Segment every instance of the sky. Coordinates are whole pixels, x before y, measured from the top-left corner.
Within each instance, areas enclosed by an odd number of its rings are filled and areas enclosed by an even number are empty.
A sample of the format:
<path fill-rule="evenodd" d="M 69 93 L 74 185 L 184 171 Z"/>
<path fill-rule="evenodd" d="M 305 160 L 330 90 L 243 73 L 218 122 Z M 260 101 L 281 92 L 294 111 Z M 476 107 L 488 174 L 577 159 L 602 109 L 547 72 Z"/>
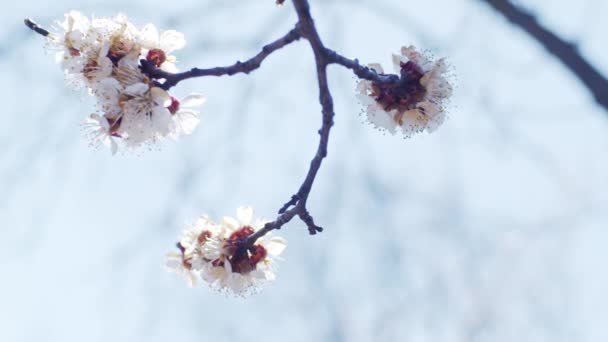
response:
<path fill-rule="evenodd" d="M 471 0 L 349 0 L 311 0 L 313 15 L 326 45 L 363 63 L 379 62 L 388 67 L 393 53 L 409 43 L 448 58 L 456 75 L 456 87 L 447 122 L 436 132 L 407 139 L 380 133 L 365 121 L 354 93 L 355 77 L 342 67 L 330 66 L 329 76 L 336 112 L 328 153 L 309 198 L 309 209 L 324 232 L 310 237 L 302 223 L 293 220 L 278 233 L 289 241 L 276 281 L 248 299 L 234 298 L 201 286 L 191 290 L 183 280 L 163 270 L 164 254 L 170 250 L 185 225 L 205 213 L 216 219 L 233 214 L 239 205 L 252 205 L 259 216 L 272 218 L 280 206 L 296 191 L 315 152 L 321 120 L 312 52 L 305 42 L 297 42 L 273 54 L 251 75 L 200 78 L 181 83 L 174 91 L 178 97 L 196 91 L 206 95 L 199 129 L 191 136 L 147 150 L 113 156 L 106 149 L 92 150 L 82 136 L 81 122 L 93 111 L 93 100 L 65 87 L 62 72 L 39 37 L 22 26 L 23 17 L 31 17 L 46 27 L 72 9 L 99 16 L 124 12 L 139 26 L 152 22 L 159 28 L 183 31 L 189 44 L 178 53 L 178 68 L 226 66 L 254 55 L 266 43 L 283 35 L 297 20 L 289 3 L 277 9 L 271 0 L 221 1 L 61 1 L 55 2 L 6 2 L 0 18 L 0 66 L 4 77 L 0 87 L 6 102 L 0 133 L 0 219 L 0 341 L 12 341 L 234 341 L 261 337 L 267 341 L 607 341 L 605 318 L 608 314 L 608 276 L 604 268 L 608 194 L 608 113 L 594 103 L 589 92 L 561 64 L 527 36 L 479 1 Z M 605 14 L 608 4 L 602 1 L 529 0 L 517 2 L 537 15 L 542 23 L 577 44 L 583 54 L 608 76 Z"/>

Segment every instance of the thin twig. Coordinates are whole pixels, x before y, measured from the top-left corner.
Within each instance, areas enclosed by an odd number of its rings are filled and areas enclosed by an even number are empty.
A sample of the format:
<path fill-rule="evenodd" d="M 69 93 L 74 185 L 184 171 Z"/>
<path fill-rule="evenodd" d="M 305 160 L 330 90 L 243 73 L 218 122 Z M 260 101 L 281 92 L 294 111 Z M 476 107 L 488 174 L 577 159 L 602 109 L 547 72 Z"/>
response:
<path fill-rule="evenodd" d="M 39 34 L 46 37 L 49 36 L 50 32 L 46 30 L 41 27 L 36 23 L 32 20 L 28 18 L 27 18 L 25 19 L 24 20 L 24 24 L 29 28 Z"/>
<path fill-rule="evenodd" d="M 229 66 L 212 68 L 206 69 L 194 68 L 188 71 L 173 74 L 154 68 L 151 63 L 142 62 L 143 72 L 155 78 L 165 79 L 165 82 L 161 84 L 161 88 L 168 90 L 180 82 L 187 79 L 196 77 L 233 75 L 239 73 L 243 73 L 247 74 L 260 67 L 265 58 L 277 50 L 301 38 L 300 30 L 297 25 L 284 36 L 264 46 L 258 54 L 244 62 L 238 61 L 234 64 Z"/>

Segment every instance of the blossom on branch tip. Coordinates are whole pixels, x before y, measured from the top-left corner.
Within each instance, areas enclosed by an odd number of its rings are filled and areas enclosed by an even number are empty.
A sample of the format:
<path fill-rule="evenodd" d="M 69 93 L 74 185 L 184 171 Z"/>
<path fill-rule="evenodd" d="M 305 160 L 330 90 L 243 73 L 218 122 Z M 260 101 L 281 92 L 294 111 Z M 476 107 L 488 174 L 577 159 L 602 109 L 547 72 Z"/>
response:
<path fill-rule="evenodd" d="M 64 71 L 67 83 L 77 89 L 85 88 L 89 94 L 96 98 L 99 112 L 89 116 L 83 125 L 91 146 L 108 145 L 114 155 L 119 148 L 133 149 L 154 143 L 166 138 L 175 138 L 191 134 L 200 122 L 199 112 L 192 108 L 201 105 L 205 98 L 199 94 L 192 94 L 178 100 L 162 88 L 162 81 L 142 72 L 140 60 L 146 59 L 156 67 L 169 72 L 177 71 L 174 64 L 176 58 L 168 54 L 185 46 L 184 34 L 170 29 L 159 34 L 155 26 L 151 24 L 145 25 L 141 30 L 132 24 L 125 15 L 119 14 L 113 17 L 90 19 L 75 10 L 65 14 L 63 22 L 58 22 L 56 31 L 46 35 L 48 42 L 47 47 L 56 51 L 56 58 Z"/>
<path fill-rule="evenodd" d="M 174 30 L 167 30 L 159 34 L 157 28 L 152 24 L 146 24 L 142 30 L 141 35 L 141 43 L 147 60 L 153 63 L 156 67 L 168 72 L 172 72 L 173 73 L 178 71 L 175 65 L 176 57 L 168 54 L 174 51 L 182 48 L 185 46 L 186 42 L 183 34 Z"/>
<path fill-rule="evenodd" d="M 392 82 L 378 82 L 367 80 L 359 80 L 357 87 L 358 99 L 365 108 L 368 119 L 376 128 L 387 131 L 392 134 L 399 132 L 408 137 L 425 130 L 430 133 L 437 129 L 444 122 L 446 115 L 445 110 L 452 93 L 452 86 L 448 80 L 449 69 L 444 59 L 434 60 L 416 50 L 413 46 L 401 48 L 401 55 L 393 54 L 393 61 L 395 70 L 399 77 L 398 81 Z M 378 64 L 371 64 L 368 66 L 379 74 L 384 74 L 383 68 Z"/>
<path fill-rule="evenodd" d="M 263 283 L 275 279 L 276 261 L 285 248 L 287 243 L 283 238 L 264 236 L 249 244 L 247 238 L 263 227 L 266 222 L 262 220 L 253 221 L 253 210 L 249 207 L 239 207 L 237 211 L 237 218 L 224 217 L 217 225 L 204 216 L 186 230 L 178 244 L 179 253 L 173 252 L 168 255 L 168 262 L 172 265 L 170 269 L 185 276 L 190 284 L 192 274 L 205 281 L 214 289 L 230 292 L 237 295 L 243 295 L 254 290 Z"/>

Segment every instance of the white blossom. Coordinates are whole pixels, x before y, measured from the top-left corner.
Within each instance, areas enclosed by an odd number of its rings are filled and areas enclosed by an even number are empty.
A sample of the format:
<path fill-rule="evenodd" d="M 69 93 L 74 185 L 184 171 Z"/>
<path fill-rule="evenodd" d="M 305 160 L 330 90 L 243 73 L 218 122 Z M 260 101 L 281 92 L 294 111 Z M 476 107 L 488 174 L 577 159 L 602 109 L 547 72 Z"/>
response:
<path fill-rule="evenodd" d="M 157 142 L 166 138 L 175 138 L 191 134 L 200 122 L 198 111 L 193 108 L 200 105 L 205 101 L 201 94 L 193 94 L 178 100 L 162 89 L 160 82 L 143 73 L 140 67 L 140 60 L 146 59 L 152 62 L 155 66 L 167 71 L 175 71 L 175 57 L 168 54 L 183 47 L 186 43 L 183 34 L 173 30 L 163 31 L 160 35 L 154 25 L 148 24 L 140 30 L 123 14 L 107 17 L 90 19 L 75 10 L 65 14 L 63 22 L 57 22 L 57 30 L 47 36 L 49 48 L 57 51 L 56 58 L 64 71 L 68 84 L 78 89 L 85 87 L 89 94 L 96 97 L 99 113 L 89 116 L 84 123 L 87 138 L 92 146 L 108 145 L 114 154 L 119 148 L 134 149 Z"/>
<path fill-rule="evenodd" d="M 204 96 L 200 94 L 191 94 L 179 100 L 172 97 L 172 101 L 169 110 L 173 116 L 174 130 L 171 135 L 174 139 L 182 135 L 191 135 L 200 122 L 199 112 L 193 108 L 203 104 L 206 100 Z"/>
<path fill-rule="evenodd" d="M 177 72 L 177 69 L 175 65 L 176 57 L 168 54 L 174 51 L 182 48 L 185 46 L 186 42 L 183 34 L 174 30 L 169 30 L 159 33 L 156 27 L 152 24 L 146 24 L 142 30 L 141 35 L 141 43 L 144 50 L 144 54 L 148 60 L 154 62 L 156 66 L 167 72 Z"/>
<path fill-rule="evenodd" d="M 434 60 L 416 50 L 413 46 L 401 48 L 401 55 L 393 54 L 393 63 L 395 70 L 399 76 L 399 81 L 394 83 L 378 83 L 374 81 L 366 80 L 359 81 L 357 88 L 358 99 L 364 107 L 369 122 L 379 129 L 387 131 L 392 134 L 399 132 L 407 137 L 425 130 L 430 133 L 437 129 L 444 121 L 446 116 L 445 107 L 452 93 L 452 87 L 448 79 L 448 68 L 444 59 Z M 381 75 L 385 72 L 379 64 L 370 64 L 369 67 Z"/>
<path fill-rule="evenodd" d="M 235 218 L 225 217 L 216 225 L 205 216 L 187 230 L 178 244 L 181 252 L 181 260 L 186 260 L 185 269 L 196 274 L 213 288 L 239 295 L 244 295 L 255 290 L 264 282 L 273 281 L 276 277 L 276 261 L 284 250 L 287 243 L 283 238 L 266 236 L 260 238 L 251 245 L 243 247 L 247 238 L 263 227 L 267 223 L 263 220 L 253 220 L 253 209 L 249 207 L 239 207 Z M 173 253 L 171 259 L 176 265 L 179 260 Z"/>
<path fill-rule="evenodd" d="M 103 117 L 97 114 L 91 114 L 86 120 L 84 126 L 91 145 L 94 147 L 98 147 L 102 144 L 110 147 L 112 154 L 117 154 L 118 146 L 111 132 L 111 126 L 109 122 L 106 117 Z"/>

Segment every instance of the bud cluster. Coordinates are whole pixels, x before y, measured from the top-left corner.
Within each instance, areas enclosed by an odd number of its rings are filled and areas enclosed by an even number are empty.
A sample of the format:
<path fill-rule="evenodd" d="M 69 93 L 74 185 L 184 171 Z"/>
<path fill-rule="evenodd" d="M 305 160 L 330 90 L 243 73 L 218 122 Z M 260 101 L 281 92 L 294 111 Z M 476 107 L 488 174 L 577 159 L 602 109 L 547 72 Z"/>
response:
<path fill-rule="evenodd" d="M 237 211 L 237 218 L 225 217 L 218 223 L 212 222 L 207 216 L 203 216 L 184 231 L 181 239 L 177 244 L 178 251 L 167 253 L 167 268 L 172 271 L 185 276 L 190 286 L 194 286 L 199 278 L 209 283 L 210 286 L 219 290 L 225 290 L 241 296 L 266 281 L 271 281 L 275 279 L 275 261 L 286 247 L 286 242 L 283 238 L 266 236 L 259 239 L 249 246 L 246 242 L 247 238 L 263 227 L 266 221 L 259 220 L 252 223 L 253 211 L 251 207 L 239 207 Z"/>
<path fill-rule="evenodd" d="M 56 51 L 56 59 L 64 71 L 68 84 L 78 89 L 86 88 L 89 94 L 95 96 L 99 113 L 90 114 L 85 124 L 86 133 L 93 146 L 108 145 L 116 153 L 119 143 L 128 148 L 136 148 L 166 138 L 176 138 L 182 135 L 191 134 L 199 123 L 198 112 L 192 108 L 205 102 L 201 94 L 192 94 L 180 100 L 172 96 L 160 87 L 158 81 L 143 73 L 140 68 L 140 60 L 145 59 L 156 67 L 168 72 L 176 72 L 175 57 L 169 54 L 185 45 L 184 34 L 170 30 L 159 33 L 153 24 L 148 24 L 139 29 L 128 21 L 127 17 L 120 14 L 110 18 L 96 18 L 90 19 L 75 10 L 65 14 L 65 20 L 57 23 L 58 27 L 55 33 L 48 34 L 48 48 Z"/>

